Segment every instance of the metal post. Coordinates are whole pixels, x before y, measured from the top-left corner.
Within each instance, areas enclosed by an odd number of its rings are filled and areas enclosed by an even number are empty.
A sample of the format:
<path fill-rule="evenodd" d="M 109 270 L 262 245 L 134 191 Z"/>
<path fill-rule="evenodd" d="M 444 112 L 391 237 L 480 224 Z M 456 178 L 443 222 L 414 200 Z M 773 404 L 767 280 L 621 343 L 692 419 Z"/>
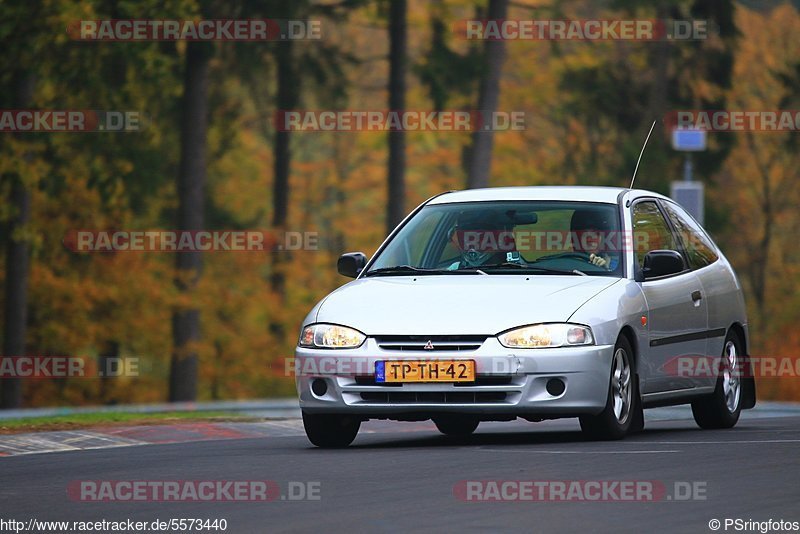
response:
<path fill-rule="evenodd" d="M 684 168 L 684 182 L 691 182 L 693 179 L 693 171 L 691 154 L 687 152 L 685 155 Z"/>

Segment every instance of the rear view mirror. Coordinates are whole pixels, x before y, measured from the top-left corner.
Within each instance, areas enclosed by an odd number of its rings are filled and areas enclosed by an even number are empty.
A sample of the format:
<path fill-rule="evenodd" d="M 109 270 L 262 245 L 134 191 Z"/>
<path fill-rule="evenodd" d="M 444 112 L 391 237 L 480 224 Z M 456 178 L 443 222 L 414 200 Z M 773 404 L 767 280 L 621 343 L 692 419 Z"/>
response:
<path fill-rule="evenodd" d="M 337 269 L 338 273 L 344 276 L 355 278 L 364 268 L 367 262 L 366 256 L 360 252 L 354 252 L 350 253 L 345 253 L 338 258 L 337 265 Z"/>
<path fill-rule="evenodd" d="M 649 252 L 645 255 L 642 270 L 644 278 L 648 279 L 660 277 L 678 273 L 684 271 L 684 263 L 683 258 L 679 252 L 672 250 L 654 250 Z"/>

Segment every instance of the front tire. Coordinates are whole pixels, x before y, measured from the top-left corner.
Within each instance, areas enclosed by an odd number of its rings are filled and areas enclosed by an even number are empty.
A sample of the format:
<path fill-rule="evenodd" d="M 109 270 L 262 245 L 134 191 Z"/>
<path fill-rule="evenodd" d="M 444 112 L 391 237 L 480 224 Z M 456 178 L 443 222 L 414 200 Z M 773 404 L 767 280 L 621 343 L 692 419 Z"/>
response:
<path fill-rule="evenodd" d="M 641 410 L 638 388 L 638 380 L 636 380 L 632 347 L 626 337 L 621 336 L 615 346 L 612 360 L 610 380 L 606 406 L 600 414 L 591 416 L 580 416 L 580 422 L 581 428 L 585 435 L 591 439 L 600 440 L 614 440 L 623 438 L 632 428 L 632 423 Z"/>
<path fill-rule="evenodd" d="M 443 434 L 450 436 L 466 436 L 472 434 L 477 428 L 480 422 L 478 418 L 466 416 L 445 416 L 433 418 L 433 421 L 439 431 Z"/>
<path fill-rule="evenodd" d="M 731 428 L 736 425 L 741 413 L 742 385 L 741 381 L 742 371 L 745 367 L 745 357 L 741 349 L 742 345 L 736 334 L 731 331 L 726 337 L 715 391 L 711 396 L 692 402 L 691 406 L 694 418 L 699 427 L 706 429 L 720 429 Z"/>
<path fill-rule="evenodd" d="M 305 432 L 310 442 L 314 445 L 321 448 L 343 448 L 349 446 L 355 438 L 359 430 L 361 422 L 359 419 L 350 416 L 334 414 L 309 414 L 303 411 L 302 415 Z"/>

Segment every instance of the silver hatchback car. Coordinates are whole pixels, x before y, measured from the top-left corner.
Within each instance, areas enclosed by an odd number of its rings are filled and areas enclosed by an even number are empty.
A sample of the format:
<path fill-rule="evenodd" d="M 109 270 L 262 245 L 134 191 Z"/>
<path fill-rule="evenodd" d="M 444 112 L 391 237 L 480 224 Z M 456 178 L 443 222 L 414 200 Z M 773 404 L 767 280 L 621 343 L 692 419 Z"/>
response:
<path fill-rule="evenodd" d="M 449 192 L 433 197 L 419 206 L 392 232 L 369 261 L 362 252 L 345 254 L 338 259 L 338 273 L 356 279 L 323 298 L 304 319 L 296 352 L 296 383 L 307 437 L 315 446 L 340 448 L 353 442 L 362 421 L 373 418 L 406 421 L 431 420 L 446 435 L 468 435 L 483 421 L 579 417 L 582 430 L 594 439 L 616 439 L 644 427 L 643 408 L 690 403 L 696 421 L 701 428 L 729 428 L 737 423 L 741 410 L 755 406 L 755 385 L 747 366 L 748 326 L 741 286 L 729 262 L 698 223 L 671 199 L 648 191 L 616 188 L 564 186 L 496 188 Z"/>

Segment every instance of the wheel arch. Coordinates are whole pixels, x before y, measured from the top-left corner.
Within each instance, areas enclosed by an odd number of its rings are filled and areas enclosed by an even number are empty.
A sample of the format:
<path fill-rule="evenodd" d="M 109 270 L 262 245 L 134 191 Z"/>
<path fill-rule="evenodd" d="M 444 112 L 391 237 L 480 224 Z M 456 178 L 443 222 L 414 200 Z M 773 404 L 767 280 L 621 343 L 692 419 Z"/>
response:
<path fill-rule="evenodd" d="M 749 356 L 748 342 L 745 329 L 739 322 L 734 322 L 729 328 L 728 332 L 734 332 L 739 338 L 742 343 L 743 347 L 744 353 Z"/>
<path fill-rule="evenodd" d="M 626 324 L 621 329 L 618 337 L 624 337 L 628 342 L 633 352 L 631 356 L 634 373 L 633 376 L 635 383 L 635 395 L 639 398 L 634 400 L 636 408 L 633 417 L 630 428 L 632 432 L 638 432 L 643 430 L 644 424 L 643 404 L 639 371 L 640 353 L 637 335 L 632 327 Z"/>
<path fill-rule="evenodd" d="M 733 333 L 737 336 L 741 343 L 746 366 L 743 371 L 742 386 L 742 409 L 749 409 L 754 407 L 756 403 L 756 387 L 753 369 L 751 364 L 746 331 L 742 324 L 735 322 L 728 328 L 728 334 Z"/>
<path fill-rule="evenodd" d="M 624 336 L 630 344 L 633 351 L 634 368 L 638 377 L 639 365 L 639 359 L 640 353 L 638 345 L 638 340 L 636 335 L 633 329 L 630 325 L 626 325 L 621 328 L 618 338 Z"/>

